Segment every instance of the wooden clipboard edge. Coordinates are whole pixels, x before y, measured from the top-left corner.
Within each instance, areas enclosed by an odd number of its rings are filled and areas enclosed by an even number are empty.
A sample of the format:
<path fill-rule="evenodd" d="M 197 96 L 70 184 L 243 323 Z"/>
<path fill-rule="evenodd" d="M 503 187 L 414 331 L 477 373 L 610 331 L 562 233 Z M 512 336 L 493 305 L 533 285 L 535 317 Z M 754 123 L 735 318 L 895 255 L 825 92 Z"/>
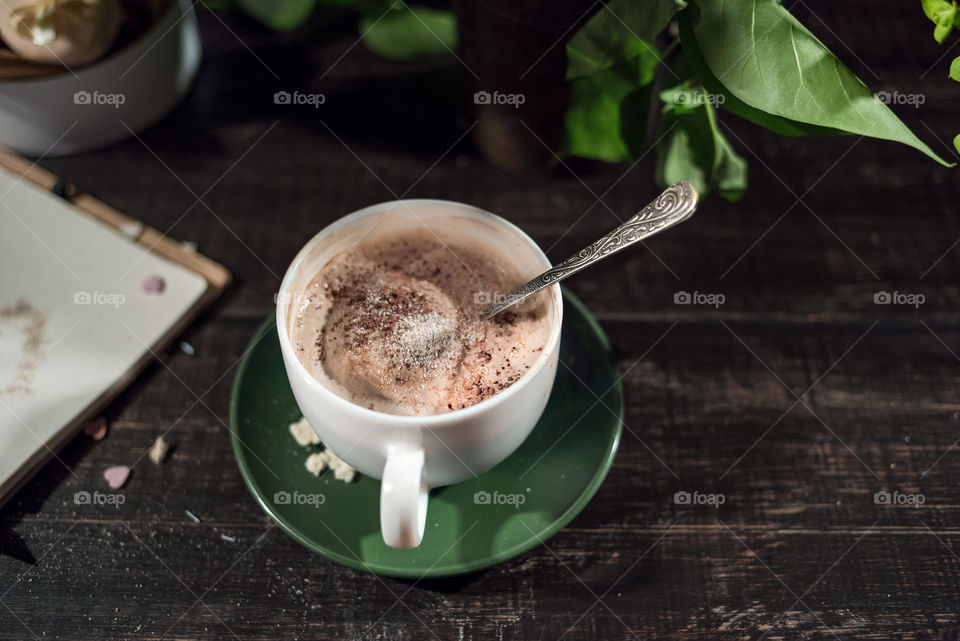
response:
<path fill-rule="evenodd" d="M 28 180 L 45 190 L 53 192 L 60 183 L 69 193 L 66 198 L 72 204 L 100 221 L 126 234 L 151 251 L 200 275 L 207 281 L 209 287 L 216 290 L 215 295 L 219 295 L 229 284 L 232 279 L 230 272 L 223 266 L 203 255 L 191 250 L 152 227 L 147 226 L 88 194 L 77 192 L 69 185 L 62 185 L 56 176 L 28 160 L 0 146 L 0 164 L 18 175 L 23 179 Z M 136 229 L 137 233 L 132 237 L 128 230 Z"/>
<path fill-rule="evenodd" d="M 202 276 L 208 286 L 197 300 L 113 385 L 97 398 L 82 412 L 49 439 L 31 456 L 0 487 L 0 508 L 31 480 L 48 462 L 94 418 L 100 414 L 154 359 L 161 360 L 160 353 L 215 299 L 228 287 L 233 277 L 226 268 L 213 260 L 187 248 L 158 231 L 122 213 L 88 194 L 76 192 L 68 195 L 67 200 L 77 208 L 127 235 L 147 249 Z M 0 165 L 47 191 L 53 192 L 61 184 L 55 175 L 0 145 Z M 129 228 L 139 230 L 135 238 L 126 232 Z"/>

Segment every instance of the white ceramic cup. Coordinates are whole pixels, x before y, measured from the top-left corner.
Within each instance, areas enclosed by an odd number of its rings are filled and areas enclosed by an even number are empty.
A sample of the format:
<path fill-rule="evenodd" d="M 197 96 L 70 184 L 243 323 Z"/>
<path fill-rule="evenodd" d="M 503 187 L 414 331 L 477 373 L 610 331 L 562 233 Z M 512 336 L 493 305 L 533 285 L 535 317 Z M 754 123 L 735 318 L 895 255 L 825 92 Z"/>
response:
<path fill-rule="evenodd" d="M 551 267 L 549 260 L 529 236 L 505 219 L 468 205 L 440 200 L 403 200 L 374 205 L 339 219 L 311 239 L 295 258 L 284 277 L 277 299 L 277 328 L 286 371 L 299 408 L 324 444 L 359 472 L 382 480 L 380 502 L 381 533 L 386 544 L 396 548 L 418 547 L 424 534 L 429 489 L 474 478 L 508 457 L 527 438 L 545 408 L 556 375 L 563 304 L 558 284 L 547 289 L 550 336 L 538 360 L 517 382 L 501 392 L 468 408 L 430 416 L 401 416 L 374 411 L 348 401 L 321 384 L 301 363 L 292 346 L 291 333 L 298 305 L 307 286 L 332 257 L 360 242 L 371 242 L 405 231 L 432 230 L 440 239 L 479 248 L 488 247 L 511 260 L 527 279 Z"/>

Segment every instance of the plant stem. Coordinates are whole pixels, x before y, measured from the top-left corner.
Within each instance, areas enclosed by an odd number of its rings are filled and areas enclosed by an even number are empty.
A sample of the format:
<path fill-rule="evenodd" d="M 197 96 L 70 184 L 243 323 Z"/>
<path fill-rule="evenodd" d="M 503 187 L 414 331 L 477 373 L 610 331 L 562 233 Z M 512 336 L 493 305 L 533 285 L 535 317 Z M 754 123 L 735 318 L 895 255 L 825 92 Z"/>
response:
<path fill-rule="evenodd" d="M 664 61 L 673 51 L 680 43 L 680 37 L 675 37 L 671 43 L 666 47 L 662 53 L 662 57 L 661 62 L 666 65 Z"/>
<path fill-rule="evenodd" d="M 644 135 L 643 146 L 645 148 L 651 144 L 656 134 L 660 113 L 660 108 L 659 92 L 663 82 L 663 78 L 662 69 L 658 68 L 655 78 L 652 83 L 652 89 L 650 97 L 648 112 L 648 117 Z M 666 60 L 680 43 L 680 37 L 675 37 L 657 56 L 661 66 L 675 76 L 676 75 L 666 61 Z"/>

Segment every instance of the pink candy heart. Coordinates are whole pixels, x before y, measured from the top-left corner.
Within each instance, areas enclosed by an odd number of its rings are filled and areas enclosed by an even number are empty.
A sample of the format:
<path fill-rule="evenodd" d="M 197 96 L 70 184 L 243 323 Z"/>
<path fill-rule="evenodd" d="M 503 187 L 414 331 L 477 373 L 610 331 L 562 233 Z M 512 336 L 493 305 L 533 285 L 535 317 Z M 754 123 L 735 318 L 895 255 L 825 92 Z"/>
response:
<path fill-rule="evenodd" d="M 130 467 L 123 465 L 109 467 L 105 470 L 103 475 L 112 489 L 119 489 L 124 485 L 128 479 L 130 474 Z"/>
<path fill-rule="evenodd" d="M 149 295 L 156 294 L 161 294 L 165 289 L 165 281 L 161 276 L 155 275 L 149 275 L 141 284 L 141 289 L 144 293 Z"/>

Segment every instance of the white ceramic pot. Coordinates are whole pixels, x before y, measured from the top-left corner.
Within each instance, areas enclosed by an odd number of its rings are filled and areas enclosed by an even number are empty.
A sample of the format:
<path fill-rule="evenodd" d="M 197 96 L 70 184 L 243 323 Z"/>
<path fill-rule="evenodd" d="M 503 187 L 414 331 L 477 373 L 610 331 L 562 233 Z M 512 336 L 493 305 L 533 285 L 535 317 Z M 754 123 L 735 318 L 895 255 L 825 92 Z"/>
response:
<path fill-rule="evenodd" d="M 198 70 L 201 58 L 201 46 L 195 13 L 190 0 L 176 0 L 155 24 L 124 48 L 88 66 L 42 78 L 0 81 L 0 143 L 28 156 L 73 154 L 105 146 L 130 136 L 130 130 L 137 132 L 151 125 L 172 110 L 187 92 Z"/>
<path fill-rule="evenodd" d="M 373 411 L 342 398 L 319 383 L 302 364 L 293 349 L 290 333 L 301 295 L 321 268 L 336 254 L 353 246 L 361 238 L 366 242 L 407 230 L 422 230 L 425 224 L 442 238 L 454 236 L 477 247 L 494 247 L 514 261 L 526 277 L 532 277 L 552 266 L 546 256 L 523 231 L 502 218 L 464 204 L 433 200 L 405 200 L 375 205 L 342 218 L 319 233 L 299 253 L 285 274 L 278 297 L 277 326 L 286 372 L 299 407 L 324 444 L 361 473 L 382 480 L 380 506 L 381 531 L 386 544 L 400 549 L 418 546 L 423 536 L 429 489 L 473 478 L 505 459 L 526 439 L 544 410 L 555 379 L 559 353 L 562 304 L 560 288 L 555 284 L 548 289 L 551 333 L 541 356 L 522 378 L 502 392 L 466 409 L 430 416 L 400 416 Z"/>

